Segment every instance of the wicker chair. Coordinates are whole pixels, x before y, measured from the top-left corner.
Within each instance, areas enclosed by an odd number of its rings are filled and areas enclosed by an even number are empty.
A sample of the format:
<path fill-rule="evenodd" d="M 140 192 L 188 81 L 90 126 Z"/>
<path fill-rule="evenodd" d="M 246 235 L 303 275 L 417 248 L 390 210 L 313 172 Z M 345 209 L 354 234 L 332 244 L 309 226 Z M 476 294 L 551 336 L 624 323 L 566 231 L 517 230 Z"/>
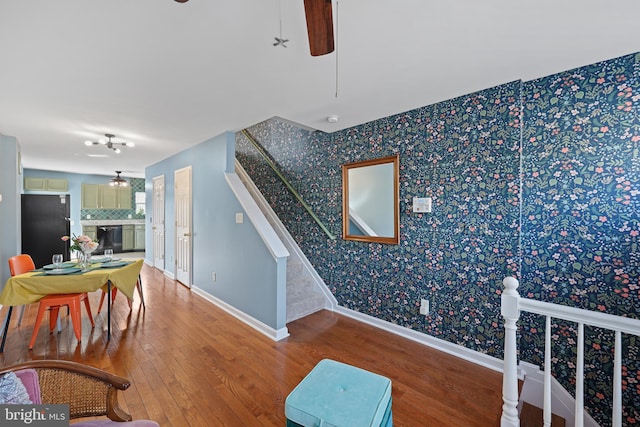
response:
<path fill-rule="evenodd" d="M 70 419 L 89 417 L 107 416 L 110 420 L 118 422 L 127 422 L 133 418 L 121 408 L 118 402 L 118 390 L 125 390 L 130 386 L 130 382 L 123 378 L 93 367 L 70 361 L 60 360 L 35 360 L 7 367 L 0 368 L 0 375 L 10 371 L 17 371 L 25 369 L 33 369 L 37 372 L 42 404 L 70 404 Z M 157 425 L 151 421 L 143 425 Z"/>

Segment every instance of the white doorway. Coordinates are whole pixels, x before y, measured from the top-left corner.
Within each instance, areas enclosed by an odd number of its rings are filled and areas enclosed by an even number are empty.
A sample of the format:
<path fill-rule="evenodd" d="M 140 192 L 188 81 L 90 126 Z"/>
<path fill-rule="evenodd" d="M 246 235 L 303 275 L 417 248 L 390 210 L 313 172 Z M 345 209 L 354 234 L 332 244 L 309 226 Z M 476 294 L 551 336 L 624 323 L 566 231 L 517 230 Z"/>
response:
<path fill-rule="evenodd" d="M 153 254 L 153 263 L 154 267 L 164 271 L 165 265 L 165 179 L 164 175 L 153 178 L 153 195 L 152 208 Z"/>
<path fill-rule="evenodd" d="M 174 204 L 175 208 L 176 232 L 176 279 L 187 287 L 191 287 L 191 276 L 192 234 L 191 230 L 192 224 L 192 192 L 191 188 L 192 182 L 192 170 L 190 166 L 175 171 L 175 200 Z"/>

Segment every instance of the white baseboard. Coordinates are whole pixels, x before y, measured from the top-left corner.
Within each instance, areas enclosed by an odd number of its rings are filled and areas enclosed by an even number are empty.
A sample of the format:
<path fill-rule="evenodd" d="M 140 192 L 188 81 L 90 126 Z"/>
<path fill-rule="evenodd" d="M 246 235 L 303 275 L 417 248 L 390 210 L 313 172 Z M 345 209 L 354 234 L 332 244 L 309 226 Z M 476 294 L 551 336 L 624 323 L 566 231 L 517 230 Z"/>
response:
<path fill-rule="evenodd" d="M 278 341 L 289 336 L 288 329 L 285 327 L 277 330 L 267 325 L 216 297 L 196 286 L 192 286 L 191 290 L 198 295 L 250 326 L 275 341 Z"/>
<path fill-rule="evenodd" d="M 411 340 L 438 350 L 499 372 L 503 372 L 503 361 L 494 357 L 431 336 L 361 313 L 353 310 L 339 306 L 333 311 L 363 322 Z"/>
<path fill-rule="evenodd" d="M 544 384 L 544 372 L 540 370 L 538 366 L 522 361 L 519 364 L 519 369 L 525 373 L 525 380 L 520 394 L 519 409 L 521 409 L 522 402 L 526 402 L 539 408 L 543 408 Z M 551 391 L 552 413 L 564 418 L 567 426 L 575 425 L 575 398 L 553 377 L 551 377 Z M 584 422 L 584 427 L 599 427 L 598 423 L 585 411 Z"/>

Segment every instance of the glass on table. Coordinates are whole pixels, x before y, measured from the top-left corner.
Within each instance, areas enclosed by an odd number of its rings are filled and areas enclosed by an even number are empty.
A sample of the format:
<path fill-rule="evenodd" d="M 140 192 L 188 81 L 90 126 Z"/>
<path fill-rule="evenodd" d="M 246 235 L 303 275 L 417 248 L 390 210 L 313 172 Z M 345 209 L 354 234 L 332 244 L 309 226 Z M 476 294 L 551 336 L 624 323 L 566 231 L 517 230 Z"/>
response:
<path fill-rule="evenodd" d="M 54 269 L 56 270 L 60 270 L 61 269 L 61 265 L 63 261 L 63 255 L 61 254 L 54 254 L 52 257 L 52 261 L 54 265 Z"/>
<path fill-rule="evenodd" d="M 113 257 L 113 249 L 105 249 L 104 252 L 105 257 L 107 258 L 107 262 L 111 262 Z"/>

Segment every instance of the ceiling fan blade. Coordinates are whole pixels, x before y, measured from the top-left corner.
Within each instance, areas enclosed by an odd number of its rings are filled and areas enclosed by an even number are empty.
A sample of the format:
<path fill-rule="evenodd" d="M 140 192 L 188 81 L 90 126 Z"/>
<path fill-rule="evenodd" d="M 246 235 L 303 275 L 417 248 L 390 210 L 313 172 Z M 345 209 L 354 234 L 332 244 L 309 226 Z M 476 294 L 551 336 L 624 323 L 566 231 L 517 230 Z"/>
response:
<path fill-rule="evenodd" d="M 304 4 L 307 24 L 308 35 L 311 54 L 313 56 L 319 56 L 334 52 L 333 20 L 332 19 L 332 4 L 331 0 L 304 0 Z"/>

